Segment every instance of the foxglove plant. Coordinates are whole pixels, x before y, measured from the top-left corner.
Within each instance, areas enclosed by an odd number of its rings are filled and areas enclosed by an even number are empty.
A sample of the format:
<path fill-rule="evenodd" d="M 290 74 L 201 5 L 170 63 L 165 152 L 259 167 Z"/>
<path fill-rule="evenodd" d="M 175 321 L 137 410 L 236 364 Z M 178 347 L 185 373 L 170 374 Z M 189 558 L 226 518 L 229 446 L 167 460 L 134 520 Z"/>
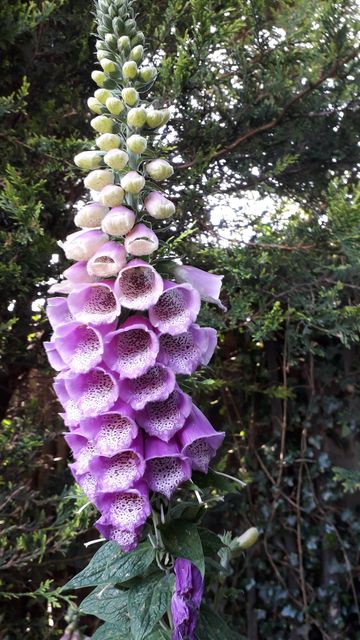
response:
<path fill-rule="evenodd" d="M 156 77 L 156 69 L 147 63 L 143 34 L 137 30 L 131 0 L 99 0 L 96 7 L 98 31 L 97 56 L 102 70 L 93 71 L 92 78 L 99 87 L 88 101 L 89 109 L 95 114 L 90 123 L 97 135 L 93 148 L 75 155 L 75 164 L 85 172 L 84 185 L 89 191 L 90 201 L 75 214 L 74 223 L 79 228 L 59 244 L 72 264 L 49 292 L 58 294 L 48 301 L 47 312 L 54 333 L 45 346 L 50 363 L 57 372 L 54 389 L 64 410 L 63 419 L 69 431 L 65 438 L 75 458 L 70 467 L 76 481 L 101 514 L 96 525 L 103 537 L 116 543 L 124 553 L 134 550 L 148 531 L 160 568 L 168 573 L 174 565 L 176 584 L 168 617 L 174 640 L 193 640 L 203 587 L 202 571 L 187 558 L 166 549 L 159 524 L 166 525 L 165 510 L 174 492 L 191 478 L 194 471 L 208 472 L 209 464 L 223 441 L 224 433 L 215 430 L 181 387 L 181 375 L 191 375 L 199 366 L 208 365 L 216 347 L 216 331 L 196 325 L 202 299 L 219 304 L 221 278 L 190 266 L 173 265 L 174 280 L 162 277 L 156 257 L 163 221 L 176 213 L 175 204 L 164 195 L 160 185 L 174 174 L 172 166 L 152 151 L 152 138 L 169 119 L 169 109 L 156 109 L 146 97 Z"/>

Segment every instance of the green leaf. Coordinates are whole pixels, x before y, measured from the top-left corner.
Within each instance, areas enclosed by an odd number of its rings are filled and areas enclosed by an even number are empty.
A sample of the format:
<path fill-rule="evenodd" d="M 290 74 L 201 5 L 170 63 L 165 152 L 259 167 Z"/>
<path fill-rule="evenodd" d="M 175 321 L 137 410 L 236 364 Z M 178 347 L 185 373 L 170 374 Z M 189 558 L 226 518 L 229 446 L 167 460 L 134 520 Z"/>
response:
<path fill-rule="evenodd" d="M 219 536 L 211 531 L 205 528 L 199 528 L 198 530 L 200 537 L 205 557 L 207 556 L 217 555 L 218 551 L 224 546 Z"/>
<path fill-rule="evenodd" d="M 171 636 L 170 630 L 169 632 L 167 632 L 163 629 L 159 627 L 157 627 L 150 635 L 146 637 L 146 640 L 170 640 Z"/>
<path fill-rule="evenodd" d="M 213 470 L 209 469 L 208 474 L 204 474 L 200 472 L 194 472 L 192 476 L 192 482 L 200 488 L 214 488 L 218 489 L 222 493 L 236 493 L 240 491 L 244 488 L 236 479 L 232 480 L 231 477 L 227 477 L 214 472 Z"/>
<path fill-rule="evenodd" d="M 142 640 L 152 632 L 155 626 L 163 616 L 169 606 L 173 590 L 174 580 L 175 579 L 173 574 L 166 575 L 158 574 L 156 576 L 141 582 L 135 587 L 128 591 L 128 613 L 130 618 L 131 632 L 131 636 L 132 640 Z"/>
<path fill-rule="evenodd" d="M 196 632 L 196 640 L 247 640 L 243 636 L 231 630 L 223 619 L 208 606 L 206 605 L 202 605 Z"/>
<path fill-rule="evenodd" d="M 127 592 L 121 591 L 109 585 L 104 586 L 98 587 L 83 600 L 79 608 L 82 613 L 93 615 L 106 622 L 117 623 L 117 629 L 126 636 L 129 632 L 129 622 L 127 604 Z"/>
<path fill-rule="evenodd" d="M 113 624 L 109 623 L 106 623 L 100 626 L 92 637 L 92 640 L 129 640 L 129 634 L 124 634 L 119 630 L 118 625 Z"/>
<path fill-rule="evenodd" d="M 204 554 L 197 526 L 195 524 L 178 520 L 174 520 L 162 528 L 162 536 L 166 550 L 178 557 L 190 560 L 193 564 L 197 566 L 203 577 L 205 572 L 205 567 Z"/>
<path fill-rule="evenodd" d="M 174 519 L 178 519 L 185 520 L 193 522 L 195 521 L 199 521 L 203 515 L 205 511 L 205 504 L 201 504 L 197 502 L 183 501 L 175 504 L 171 511 L 171 517 Z"/>
<path fill-rule="evenodd" d="M 110 583 L 113 584 L 125 582 L 136 576 L 143 574 L 152 562 L 155 556 L 154 550 L 148 542 L 141 543 L 134 551 L 126 553 L 121 551 L 118 544 L 114 542 L 109 542 L 99 549 L 85 569 L 67 583 L 63 588 L 64 590 L 75 589 L 91 586 L 96 586 Z"/>

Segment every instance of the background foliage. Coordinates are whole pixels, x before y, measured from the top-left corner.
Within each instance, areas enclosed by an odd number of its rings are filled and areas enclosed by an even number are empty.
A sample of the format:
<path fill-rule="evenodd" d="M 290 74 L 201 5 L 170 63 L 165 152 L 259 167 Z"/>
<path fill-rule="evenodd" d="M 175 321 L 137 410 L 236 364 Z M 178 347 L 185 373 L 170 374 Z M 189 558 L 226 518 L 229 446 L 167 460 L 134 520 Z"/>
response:
<path fill-rule="evenodd" d="M 160 104 L 174 103 L 172 122 L 159 145 L 178 166 L 171 190 L 180 212 L 168 233 L 176 238 L 191 222 L 193 235 L 175 243 L 177 251 L 195 265 L 225 274 L 224 300 L 229 308 L 228 315 L 206 308 L 203 319 L 220 331 L 220 347 L 210 369 L 189 381 L 196 399 L 214 422 L 229 433 L 218 467 L 249 481 L 245 492 L 231 496 L 206 517 L 214 531 L 240 533 L 251 524 L 263 530 L 261 540 L 208 595 L 208 600 L 248 639 L 360 639 L 359 536 L 359 289 L 359 71 L 356 41 L 358 18 L 353 2 L 329 0 L 234 0 L 226 3 L 206 0 L 138 1 L 139 23 L 163 63 L 156 86 Z M 0 102 L 1 248 L 0 285 L 1 429 L 0 440 L 4 469 L 1 484 L 0 588 L 2 601 L 0 639 L 60 638 L 66 624 L 67 600 L 55 590 L 85 565 L 94 552 L 82 543 L 95 537 L 88 524 L 93 519 L 66 468 L 67 452 L 41 344 L 49 331 L 40 307 L 49 277 L 56 277 L 64 266 L 55 241 L 72 229 L 72 209 L 83 193 L 81 178 L 71 165 L 74 152 L 85 148 L 89 130 L 86 99 L 93 89 L 89 76 L 93 65 L 92 14 L 84 0 L 14 0 L 0 4 L 0 66 L 2 85 Z M 81 626 L 90 635 L 94 629 L 94 617 L 84 617 Z"/>

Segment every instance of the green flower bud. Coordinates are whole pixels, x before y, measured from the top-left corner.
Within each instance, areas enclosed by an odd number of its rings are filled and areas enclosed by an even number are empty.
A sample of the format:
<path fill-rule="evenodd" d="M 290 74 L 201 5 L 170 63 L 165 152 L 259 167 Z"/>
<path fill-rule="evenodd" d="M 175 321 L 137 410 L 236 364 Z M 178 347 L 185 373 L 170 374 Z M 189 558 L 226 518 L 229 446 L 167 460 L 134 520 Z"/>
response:
<path fill-rule="evenodd" d="M 106 106 L 110 113 L 114 115 L 118 115 L 124 110 L 125 106 L 123 102 L 118 98 L 114 97 L 109 97 L 106 101 Z"/>
<path fill-rule="evenodd" d="M 123 188 L 117 185 L 108 184 L 101 191 L 99 198 L 100 202 L 105 206 L 114 207 L 121 205 L 124 199 L 125 194 Z"/>
<path fill-rule="evenodd" d="M 148 109 L 146 115 L 146 123 L 150 128 L 154 129 L 162 125 L 163 121 L 163 114 L 162 110 Z"/>
<path fill-rule="evenodd" d="M 127 115 L 127 121 L 128 125 L 134 128 L 141 128 L 146 122 L 146 111 L 144 107 L 137 107 L 130 109 Z"/>
<path fill-rule="evenodd" d="M 96 143 L 98 147 L 102 150 L 106 152 L 119 147 L 121 142 L 121 138 L 118 135 L 109 133 L 104 133 L 96 139 Z"/>
<path fill-rule="evenodd" d="M 128 36 L 124 35 L 120 37 L 117 42 L 118 48 L 121 50 L 130 49 L 130 39 Z"/>
<path fill-rule="evenodd" d="M 134 88 L 128 87 L 122 90 L 121 94 L 123 99 L 128 106 L 134 106 L 137 102 L 139 99 L 139 94 Z"/>
<path fill-rule="evenodd" d="M 157 73 L 157 72 L 154 66 L 146 66 L 148 67 L 143 67 L 140 71 L 140 79 L 147 83 L 151 81 L 156 77 Z"/>
<path fill-rule="evenodd" d="M 139 31 L 132 39 L 131 43 L 133 47 L 139 44 L 144 44 L 145 42 L 145 37 L 143 32 Z"/>
<path fill-rule="evenodd" d="M 97 70 L 95 70 L 91 73 L 91 77 L 94 82 L 101 88 L 106 80 L 106 76 L 104 72 Z"/>
<path fill-rule="evenodd" d="M 126 140 L 127 147 L 130 151 L 138 155 L 142 154 L 146 149 L 147 147 L 147 140 L 143 137 L 137 134 L 133 134 Z"/>
<path fill-rule="evenodd" d="M 87 101 L 87 104 L 90 110 L 95 113 L 100 114 L 102 113 L 102 106 L 100 102 L 95 98 L 94 97 L 90 97 Z"/>
<path fill-rule="evenodd" d="M 95 169 L 101 166 L 102 162 L 102 156 L 96 151 L 85 151 L 78 154 L 74 157 L 74 161 L 75 165 L 84 170 L 88 170 Z"/>
<path fill-rule="evenodd" d="M 105 40 L 108 45 L 113 48 L 115 48 L 117 43 L 116 37 L 111 33 L 107 33 L 105 36 Z"/>
<path fill-rule="evenodd" d="M 256 527 L 251 527 L 245 532 L 240 536 L 234 540 L 237 548 L 244 550 L 248 549 L 256 543 L 259 537 L 259 532 Z"/>
<path fill-rule="evenodd" d="M 114 177 L 112 172 L 107 169 L 99 169 L 93 171 L 88 174 L 84 180 L 85 187 L 97 191 L 101 191 L 106 185 L 113 184 Z"/>
<path fill-rule="evenodd" d="M 170 113 L 169 109 L 163 109 L 162 112 L 162 126 L 166 124 L 169 121 L 170 117 Z"/>
<path fill-rule="evenodd" d="M 165 160 L 161 159 L 156 159 L 146 164 L 146 171 L 149 176 L 153 179 L 157 181 L 167 180 L 166 179 L 173 175 L 174 171 L 172 166 Z"/>
<path fill-rule="evenodd" d="M 104 158 L 105 163 L 113 169 L 117 171 L 121 171 L 127 165 L 129 158 L 128 154 L 124 151 L 119 149 L 112 149 L 107 152 Z"/>
<path fill-rule="evenodd" d="M 105 58 L 100 60 L 100 64 L 105 72 L 109 74 L 114 73 L 116 69 L 116 66 L 114 62 L 107 58 Z"/>
<path fill-rule="evenodd" d="M 111 133 L 113 128 L 113 123 L 111 119 L 104 115 L 99 115 L 91 120 L 90 123 L 93 129 L 100 133 Z"/>
<path fill-rule="evenodd" d="M 122 69 L 123 78 L 126 79 L 132 79 L 136 78 L 138 72 L 138 68 L 136 62 L 134 61 L 128 61 L 123 64 Z"/>
<path fill-rule="evenodd" d="M 142 45 L 140 44 L 139 44 L 132 49 L 129 56 L 130 60 L 135 60 L 133 61 L 139 62 L 141 61 L 143 57 L 144 49 Z"/>
<path fill-rule="evenodd" d="M 112 96 L 111 91 L 107 90 L 109 89 L 101 88 L 102 89 L 97 89 L 94 94 L 95 98 L 100 102 L 104 104 L 105 104 L 107 99 Z"/>
<path fill-rule="evenodd" d="M 125 21 L 125 30 L 126 32 L 130 32 L 130 35 L 136 28 L 136 24 L 135 20 L 130 18 Z"/>

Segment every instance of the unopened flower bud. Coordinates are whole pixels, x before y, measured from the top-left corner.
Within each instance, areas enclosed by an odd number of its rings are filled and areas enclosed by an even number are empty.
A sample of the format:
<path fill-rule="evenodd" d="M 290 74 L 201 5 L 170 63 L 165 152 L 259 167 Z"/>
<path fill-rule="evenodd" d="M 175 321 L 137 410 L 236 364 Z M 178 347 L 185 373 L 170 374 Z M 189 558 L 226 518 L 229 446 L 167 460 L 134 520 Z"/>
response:
<path fill-rule="evenodd" d="M 121 185 L 124 190 L 132 194 L 137 194 L 142 190 L 145 185 L 145 180 L 143 176 L 135 171 L 130 171 L 122 177 L 121 181 Z"/>
<path fill-rule="evenodd" d="M 111 91 L 107 90 L 109 89 L 101 88 L 102 89 L 97 89 L 94 93 L 95 98 L 100 102 L 103 104 L 105 104 L 107 99 L 112 96 Z"/>
<path fill-rule="evenodd" d="M 146 111 L 144 107 L 135 107 L 130 109 L 127 115 L 127 121 L 128 125 L 134 128 L 141 128 L 145 124 L 146 120 Z"/>
<path fill-rule="evenodd" d="M 102 221 L 101 226 L 102 230 L 109 235 L 117 237 L 126 235 L 133 227 L 135 223 L 135 215 L 133 211 L 124 206 L 120 206 L 112 209 L 108 212 Z"/>
<path fill-rule="evenodd" d="M 102 162 L 102 158 L 98 151 L 85 151 L 78 154 L 74 157 L 74 161 L 75 165 L 84 170 L 90 170 L 95 169 L 101 166 Z"/>
<path fill-rule="evenodd" d="M 103 205 L 111 207 L 115 207 L 123 203 L 124 197 L 124 189 L 117 185 L 106 185 L 101 191 L 99 195 L 99 200 Z"/>
<path fill-rule="evenodd" d="M 120 146 L 121 139 L 118 135 L 109 133 L 104 133 L 96 139 L 96 143 L 99 148 L 104 151 L 109 151 Z"/>
<path fill-rule="evenodd" d="M 130 51 L 130 52 L 129 56 L 130 60 L 134 60 L 135 62 L 139 62 L 141 61 L 143 56 L 144 50 L 143 46 L 140 44 L 136 46 Z"/>
<path fill-rule="evenodd" d="M 132 46 L 135 46 L 139 44 L 144 44 L 145 42 L 145 37 L 143 32 L 140 31 L 136 33 L 136 34 L 132 39 L 131 44 L 132 42 Z"/>
<path fill-rule="evenodd" d="M 174 171 L 172 166 L 165 160 L 161 159 L 156 159 L 146 164 L 146 171 L 149 176 L 153 179 L 159 181 L 165 180 L 173 175 Z"/>
<path fill-rule="evenodd" d="M 169 218 L 174 214 L 175 210 L 175 205 L 171 201 L 164 197 L 161 193 L 156 192 L 152 192 L 145 198 L 144 203 L 145 207 L 150 216 L 160 220 Z"/>
<path fill-rule="evenodd" d="M 147 147 L 147 141 L 144 137 L 137 134 L 133 134 L 127 139 L 126 143 L 129 150 L 138 155 L 142 154 L 146 149 Z"/>
<path fill-rule="evenodd" d="M 259 532 L 257 528 L 251 527 L 233 542 L 236 543 L 236 547 L 240 549 L 245 550 L 249 548 L 254 545 L 257 541 L 259 537 Z"/>
<path fill-rule="evenodd" d="M 87 104 L 90 110 L 95 113 L 100 114 L 102 113 L 102 106 L 100 102 L 95 98 L 94 97 L 90 97 L 87 101 Z"/>
<path fill-rule="evenodd" d="M 148 67 L 143 67 L 140 71 L 140 79 L 147 83 L 151 81 L 156 77 L 157 73 L 157 72 L 154 66 L 146 66 Z"/>
<path fill-rule="evenodd" d="M 112 149 L 104 156 L 104 162 L 113 169 L 117 171 L 121 171 L 125 167 L 128 162 L 129 158 L 128 154 L 124 151 L 119 149 Z"/>
<path fill-rule="evenodd" d="M 123 102 L 118 98 L 114 97 L 109 97 L 106 101 L 106 107 L 109 111 L 110 113 L 114 115 L 118 115 L 124 110 L 125 106 Z"/>
<path fill-rule="evenodd" d="M 111 119 L 104 115 L 99 115 L 91 120 L 90 123 L 93 129 L 100 133 L 111 133 L 113 128 L 113 123 Z"/>
<path fill-rule="evenodd" d="M 168 108 L 162 110 L 162 121 L 161 125 L 163 126 L 164 125 L 169 121 L 170 117 L 170 112 Z"/>
<path fill-rule="evenodd" d="M 122 90 L 121 94 L 123 99 L 128 106 L 133 106 L 137 103 L 139 99 L 139 95 L 137 91 L 133 88 L 129 87 L 127 87 Z"/>
<path fill-rule="evenodd" d="M 114 178 L 113 173 L 109 170 L 105 169 L 101 170 L 95 170 L 89 173 L 84 180 L 85 187 L 97 191 L 101 191 L 105 186 L 113 183 Z"/>
<path fill-rule="evenodd" d="M 149 127 L 154 129 L 162 125 L 163 121 L 163 114 L 162 110 L 148 109 L 146 115 L 146 123 Z"/>
<path fill-rule="evenodd" d="M 103 59 L 107 58 L 108 54 L 108 52 L 104 50 L 98 50 L 97 54 L 96 55 L 97 58 L 100 62 Z"/>
<path fill-rule="evenodd" d="M 81 261 L 90 259 L 92 256 L 108 239 L 106 234 L 99 230 L 82 230 L 68 235 L 64 242 L 58 242 L 64 251 L 67 259 Z"/>
<path fill-rule="evenodd" d="M 94 202 L 86 205 L 80 209 L 77 213 L 74 218 L 75 225 L 79 227 L 86 228 L 96 228 L 101 226 L 102 220 L 109 210 L 108 207 L 102 205 L 96 202 Z"/>
<path fill-rule="evenodd" d="M 105 46 L 102 40 L 97 40 L 95 44 L 95 46 L 97 50 L 102 49 L 104 49 Z"/>
<path fill-rule="evenodd" d="M 120 37 L 117 42 L 118 48 L 121 50 L 130 49 L 130 39 L 128 36 L 124 35 Z"/>
<path fill-rule="evenodd" d="M 116 65 L 114 62 L 107 58 L 104 58 L 100 60 L 100 64 L 104 71 L 105 72 L 109 74 L 114 73 L 116 69 Z"/>
<path fill-rule="evenodd" d="M 136 62 L 134 61 L 128 61 L 123 64 L 122 69 L 122 74 L 124 79 L 132 79 L 136 78 L 138 72 L 138 68 Z"/>
<path fill-rule="evenodd" d="M 105 36 L 105 40 L 108 45 L 113 48 L 116 47 L 117 41 L 115 36 L 111 33 L 107 33 Z"/>
<path fill-rule="evenodd" d="M 139 223 L 133 227 L 133 229 L 126 236 L 124 244 L 127 253 L 137 257 L 151 254 L 158 249 L 159 243 L 157 236 L 150 228 L 143 224 Z"/>
<path fill-rule="evenodd" d="M 94 82 L 101 88 L 106 80 L 106 76 L 104 72 L 103 71 L 95 70 L 91 73 L 91 77 Z"/>

